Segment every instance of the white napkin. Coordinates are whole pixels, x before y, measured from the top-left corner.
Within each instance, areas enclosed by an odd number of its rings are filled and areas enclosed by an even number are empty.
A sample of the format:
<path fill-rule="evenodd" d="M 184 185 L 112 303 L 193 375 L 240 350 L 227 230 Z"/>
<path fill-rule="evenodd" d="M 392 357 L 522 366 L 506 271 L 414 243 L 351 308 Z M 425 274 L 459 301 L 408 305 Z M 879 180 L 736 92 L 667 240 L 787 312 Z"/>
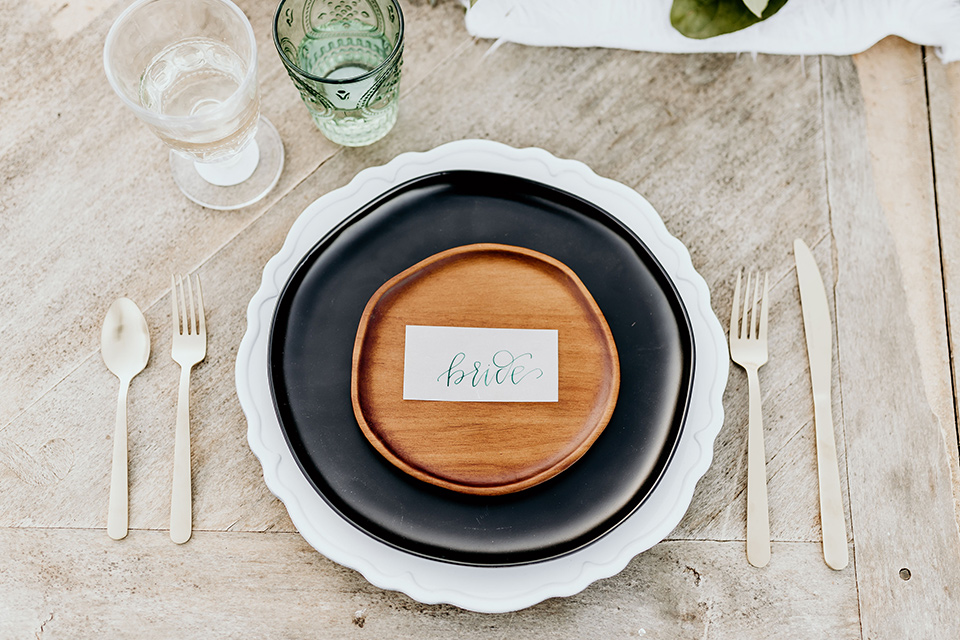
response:
<path fill-rule="evenodd" d="M 474 36 L 538 46 L 601 47 L 675 53 L 700 52 L 741 52 L 804 55 L 828 54 L 847 55 L 863 51 L 887 35 L 897 35 L 917 44 L 934 46 L 944 63 L 960 59 L 960 0 L 791 0 L 771 18 L 740 31 L 703 40 L 686 38 L 672 27 L 669 19 L 671 0 L 478 0 L 466 13 L 466 29 Z"/>

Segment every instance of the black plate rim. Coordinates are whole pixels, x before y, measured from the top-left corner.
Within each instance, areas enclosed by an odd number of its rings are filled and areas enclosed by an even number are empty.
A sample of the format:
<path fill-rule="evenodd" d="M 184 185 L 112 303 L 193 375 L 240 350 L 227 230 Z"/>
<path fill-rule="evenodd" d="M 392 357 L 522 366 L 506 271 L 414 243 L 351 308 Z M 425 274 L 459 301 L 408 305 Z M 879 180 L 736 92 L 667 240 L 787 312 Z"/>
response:
<path fill-rule="evenodd" d="M 342 519 L 364 535 L 403 553 L 445 564 L 485 568 L 525 566 L 547 562 L 577 553 L 606 536 L 634 514 L 657 489 L 675 455 L 684 430 L 689 412 L 696 367 L 696 345 L 689 313 L 675 283 L 657 257 L 637 234 L 617 217 L 598 205 L 576 194 L 529 177 L 487 170 L 467 169 L 445 169 L 419 175 L 393 185 L 365 202 L 331 228 L 305 252 L 284 281 L 272 310 L 267 343 L 267 377 L 275 416 L 287 447 L 303 476 L 317 495 Z M 283 300 L 303 268 L 313 262 L 314 256 L 321 253 L 354 223 L 376 208 L 413 184 L 450 175 L 465 174 L 485 174 L 526 182 L 584 204 L 589 211 L 596 212 L 596 219 L 628 238 L 645 252 L 651 266 L 656 268 L 661 283 L 666 285 L 675 314 L 679 311 L 678 326 L 685 337 L 684 343 L 689 359 L 681 384 L 671 441 L 661 452 L 655 470 L 643 485 L 644 495 L 629 508 L 609 519 L 603 531 L 589 539 L 554 553 L 532 555 L 511 561 L 468 560 L 439 556 L 406 547 L 367 529 L 341 510 L 319 487 L 301 459 L 285 425 L 276 389 L 273 362 L 275 331 Z"/>

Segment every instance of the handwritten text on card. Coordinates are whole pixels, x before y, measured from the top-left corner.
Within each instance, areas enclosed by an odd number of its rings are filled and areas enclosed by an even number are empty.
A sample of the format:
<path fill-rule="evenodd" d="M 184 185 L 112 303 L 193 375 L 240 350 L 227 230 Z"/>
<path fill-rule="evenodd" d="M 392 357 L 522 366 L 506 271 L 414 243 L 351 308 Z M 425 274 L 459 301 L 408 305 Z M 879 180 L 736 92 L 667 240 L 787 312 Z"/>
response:
<path fill-rule="evenodd" d="M 477 402 L 557 402 L 559 381 L 558 366 L 558 334 L 557 330 L 448 327 L 407 325 L 405 337 L 403 399 L 410 400 Z"/>

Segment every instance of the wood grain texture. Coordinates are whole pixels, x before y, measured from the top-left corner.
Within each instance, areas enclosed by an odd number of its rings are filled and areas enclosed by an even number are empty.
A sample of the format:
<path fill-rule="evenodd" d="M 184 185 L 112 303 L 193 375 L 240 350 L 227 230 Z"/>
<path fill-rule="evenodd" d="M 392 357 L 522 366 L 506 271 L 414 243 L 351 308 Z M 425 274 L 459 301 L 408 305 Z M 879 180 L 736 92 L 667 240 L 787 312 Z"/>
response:
<path fill-rule="evenodd" d="M 953 506 L 949 459 L 957 453 L 949 450 L 925 388 L 916 331 L 907 310 L 909 279 L 902 265 L 905 260 L 923 260 L 923 254 L 901 257 L 872 176 L 861 88 L 851 59 L 824 59 L 824 110 L 826 126 L 827 171 L 838 277 L 835 290 L 843 422 L 847 445 L 847 463 L 861 618 L 864 638 L 954 638 L 960 613 L 960 601 L 955 594 L 960 579 L 960 542 Z"/>
<path fill-rule="evenodd" d="M 558 260 L 534 250 L 493 243 L 460 246 L 432 255 L 387 281 L 372 296 L 361 317 L 353 354 L 351 397 L 355 415 L 367 440 L 390 462 L 412 476 L 436 486 L 473 495 L 505 495 L 540 484 L 567 469 L 585 453 L 607 425 L 615 408 L 620 384 L 619 360 L 612 333 L 593 297 L 573 271 Z M 481 328 L 546 329 L 558 331 L 558 401 L 529 403 L 474 402 L 428 402 L 404 399 L 405 335 L 407 325 Z"/>
<path fill-rule="evenodd" d="M 905 290 L 907 301 L 906 310 L 913 325 L 925 392 L 931 407 L 944 428 L 944 434 L 956 448 L 954 408 L 947 341 L 943 278 L 940 255 L 940 236 L 931 144 L 931 122 L 927 115 L 927 94 L 922 49 L 895 36 L 882 41 L 865 53 L 853 57 L 864 100 L 866 138 L 878 201 L 888 223 L 905 282 L 912 283 Z"/>
<path fill-rule="evenodd" d="M 356 573 L 320 557 L 298 534 L 196 533 L 188 545 L 176 547 L 161 532 L 134 532 L 120 545 L 93 531 L 0 530 L 0 551 L 10 564 L 0 575 L 0 637 L 72 638 L 93 635 L 120 639 L 188 637 L 221 638 L 349 638 L 362 637 L 423 639 L 526 638 L 607 640 L 614 638 L 732 638 L 751 640 L 812 636 L 840 640 L 860 638 L 853 573 L 834 574 L 818 561 L 819 547 L 813 543 L 775 543 L 773 563 L 764 571 L 744 570 L 741 544 L 691 541 L 665 543 L 632 561 L 619 576 L 596 583 L 574 597 L 550 600 L 521 612 L 493 615 L 470 613 L 451 606 L 420 604 L 403 595 L 376 589 Z"/>
<path fill-rule="evenodd" d="M 960 343 L 960 293 L 958 289 L 960 278 L 960 64 L 945 65 L 927 51 L 924 60 L 929 100 L 930 132 L 933 153 L 940 250 L 944 299 L 947 319 L 946 325 L 950 347 L 950 369 L 952 373 L 954 414 L 960 415 L 957 392 L 957 381 L 960 376 L 960 363 L 956 356 Z M 948 448 L 957 448 L 957 422 L 944 421 L 943 427 Z M 960 472 L 955 465 L 952 469 L 954 476 L 954 491 L 957 513 L 960 514 Z"/>

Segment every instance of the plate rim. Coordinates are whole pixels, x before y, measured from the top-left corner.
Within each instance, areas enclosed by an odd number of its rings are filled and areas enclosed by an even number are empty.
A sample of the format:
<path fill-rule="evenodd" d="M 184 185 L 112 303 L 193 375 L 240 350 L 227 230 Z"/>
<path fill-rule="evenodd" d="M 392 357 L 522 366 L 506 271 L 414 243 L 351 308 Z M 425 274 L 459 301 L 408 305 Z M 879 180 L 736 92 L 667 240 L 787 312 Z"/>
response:
<path fill-rule="evenodd" d="M 661 455 L 656 473 L 648 476 L 649 488 L 627 508 L 613 514 L 606 520 L 602 531 L 584 532 L 583 539 L 545 555 L 538 552 L 519 552 L 510 560 L 483 561 L 475 557 L 471 560 L 464 558 L 461 552 L 452 552 L 444 556 L 415 549 L 372 531 L 338 506 L 334 497 L 318 485 L 304 461 L 296 452 L 297 446 L 291 439 L 291 431 L 280 426 L 287 447 L 310 485 L 338 515 L 361 532 L 404 552 L 443 562 L 486 567 L 516 566 L 551 560 L 593 544 L 618 526 L 646 500 L 664 475 L 676 449 L 690 403 L 692 381 L 695 370 L 696 347 L 693 341 L 693 330 L 687 310 L 674 283 L 653 252 L 628 226 L 596 205 L 556 186 L 523 177 L 487 170 L 446 169 L 441 171 L 423 173 L 391 187 L 361 205 L 338 222 L 316 242 L 306 250 L 283 283 L 278 301 L 272 313 L 268 340 L 269 380 L 273 405 L 278 423 L 282 423 L 284 404 L 275 394 L 276 387 L 274 355 L 277 323 L 285 297 L 304 270 L 344 232 L 357 220 L 387 201 L 413 187 L 434 183 L 448 176 L 466 173 L 496 179 L 508 179 L 522 182 L 533 190 L 555 192 L 554 197 L 580 201 L 590 210 L 582 215 L 601 217 L 603 226 L 623 228 L 612 232 L 636 244 L 637 259 L 643 262 L 649 261 L 648 268 L 668 291 L 676 319 L 686 335 L 685 344 L 689 345 L 689 366 L 684 366 L 682 410 L 675 416 L 677 437 L 673 437 Z"/>
<path fill-rule="evenodd" d="M 307 542 L 326 557 L 360 572 L 372 585 L 403 592 L 422 603 L 447 603 L 476 611 L 505 612 L 521 609 L 551 597 L 574 595 L 596 580 L 616 575 L 635 556 L 665 538 L 679 522 L 691 502 L 694 489 L 712 462 L 713 444 L 723 422 L 722 396 L 730 366 L 723 331 L 710 305 L 710 293 L 703 278 L 695 270 L 686 247 L 669 233 L 656 211 L 639 193 L 616 181 L 601 177 L 580 161 L 558 158 L 539 148 L 518 149 L 487 140 L 464 140 L 448 143 L 425 152 L 405 152 L 384 165 L 362 170 L 345 186 L 325 194 L 309 205 L 294 222 L 279 252 L 266 263 L 260 287 L 247 306 L 247 328 L 238 350 L 236 372 L 237 394 L 248 423 L 248 445 L 261 462 L 266 486 L 284 503 L 295 526 Z M 267 340 L 273 311 L 284 283 L 312 246 L 351 213 L 393 187 L 417 176 L 447 170 L 470 170 L 503 173 L 541 182 L 595 203 L 634 232 L 659 261 L 675 285 L 691 321 L 698 358 L 692 385 L 689 412 L 670 466 L 646 502 L 604 538 L 562 557 L 528 565 L 489 567 L 449 564 L 408 554 L 360 533 L 331 509 L 313 489 L 288 451 L 275 415 L 267 382 Z"/>

